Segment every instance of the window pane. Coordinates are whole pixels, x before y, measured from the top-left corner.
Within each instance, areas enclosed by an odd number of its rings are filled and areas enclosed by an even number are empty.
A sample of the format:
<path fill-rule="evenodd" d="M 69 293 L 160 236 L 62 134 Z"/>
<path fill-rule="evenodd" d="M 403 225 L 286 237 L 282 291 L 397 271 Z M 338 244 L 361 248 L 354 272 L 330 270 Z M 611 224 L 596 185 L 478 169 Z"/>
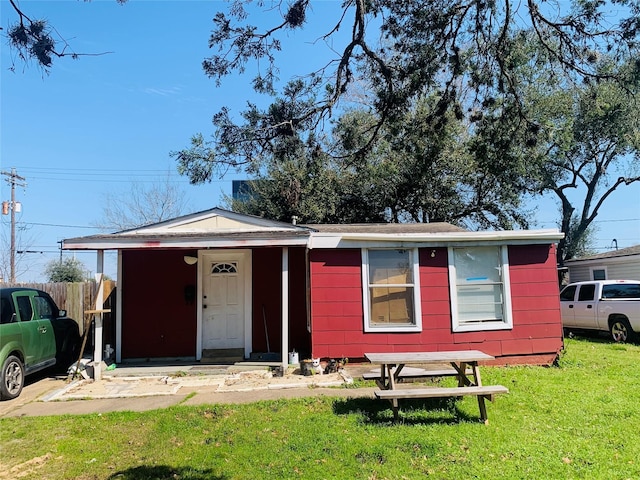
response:
<path fill-rule="evenodd" d="M 212 267 L 211 273 L 213 274 L 228 273 L 237 273 L 237 265 L 234 261 L 233 263 L 221 263 L 213 264 Z"/>
<path fill-rule="evenodd" d="M 11 322 L 15 319 L 15 315 L 13 314 L 11 305 L 9 300 L 5 298 L 0 298 L 0 324 L 6 324 Z"/>
<path fill-rule="evenodd" d="M 560 299 L 562 301 L 573 301 L 575 296 L 576 286 L 568 286 L 561 292 Z"/>
<path fill-rule="evenodd" d="M 21 296 L 17 298 L 18 310 L 20 315 L 21 321 L 28 321 L 32 320 L 33 316 L 33 312 L 30 299 L 28 296 Z"/>
<path fill-rule="evenodd" d="M 410 251 L 406 250 L 371 250 L 368 252 L 369 260 L 369 280 L 370 284 L 412 284 L 412 265 Z"/>
<path fill-rule="evenodd" d="M 629 299 L 631 298 L 635 299 L 640 298 L 640 284 L 612 284 L 608 285 L 603 285 L 603 298 L 625 298 Z"/>
<path fill-rule="evenodd" d="M 480 247 L 453 248 L 453 258 L 455 269 L 457 320 L 458 325 L 488 322 L 503 323 L 507 321 L 505 311 L 504 286 L 502 276 L 502 248 L 498 246 Z"/>
<path fill-rule="evenodd" d="M 460 325 L 476 323 L 491 322 L 502 321 L 502 305 L 475 305 L 473 306 L 461 307 L 458 312 L 458 317 Z"/>
<path fill-rule="evenodd" d="M 500 276 L 501 265 L 500 250 L 496 247 L 477 247 L 475 248 L 457 248 L 454 250 L 456 273 L 456 283 L 459 284 L 481 282 L 501 282 L 501 274 Z"/>
<path fill-rule="evenodd" d="M 415 321 L 413 317 L 413 287 L 372 287 L 370 290 L 370 297 L 371 325 L 382 325 L 386 326 L 391 324 L 398 325 L 414 325 Z"/>
<path fill-rule="evenodd" d="M 36 317 L 38 319 L 54 319 L 54 314 L 52 306 L 46 298 L 38 296 L 34 297 L 34 305 Z"/>
<path fill-rule="evenodd" d="M 593 272 L 593 280 L 606 280 L 606 271 L 603 269 L 594 269 Z"/>
<path fill-rule="evenodd" d="M 457 293 L 458 299 L 458 310 L 460 323 L 483 321 L 503 320 L 503 308 L 502 289 L 501 285 L 464 285 L 458 287 Z"/>
<path fill-rule="evenodd" d="M 595 292 L 595 284 L 585 284 L 587 285 L 582 285 L 580 288 L 578 297 L 578 301 L 592 301 L 594 300 Z"/>

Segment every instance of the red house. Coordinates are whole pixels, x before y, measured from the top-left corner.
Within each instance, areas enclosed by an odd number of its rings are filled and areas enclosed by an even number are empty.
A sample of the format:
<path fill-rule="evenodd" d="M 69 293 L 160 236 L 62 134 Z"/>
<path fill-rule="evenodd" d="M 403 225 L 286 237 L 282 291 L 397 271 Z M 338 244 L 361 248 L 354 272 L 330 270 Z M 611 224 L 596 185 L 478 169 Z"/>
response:
<path fill-rule="evenodd" d="M 295 225 L 214 209 L 131 230 L 63 240 L 62 249 L 98 251 L 98 273 L 103 271 L 104 250 L 116 250 L 118 257 L 118 289 L 113 336 L 103 341 L 115 345 L 116 361 L 178 359 L 213 362 L 223 359 L 274 359 L 286 365 L 289 352 L 298 351 L 301 358 L 314 357 L 361 359 L 365 352 L 479 349 L 495 356 L 498 363 L 551 364 L 563 346 L 556 268 L 556 242 L 563 237 L 557 230 L 471 232 L 445 223 L 415 224 Z M 101 329 L 97 328 L 97 352 L 102 348 Z"/>

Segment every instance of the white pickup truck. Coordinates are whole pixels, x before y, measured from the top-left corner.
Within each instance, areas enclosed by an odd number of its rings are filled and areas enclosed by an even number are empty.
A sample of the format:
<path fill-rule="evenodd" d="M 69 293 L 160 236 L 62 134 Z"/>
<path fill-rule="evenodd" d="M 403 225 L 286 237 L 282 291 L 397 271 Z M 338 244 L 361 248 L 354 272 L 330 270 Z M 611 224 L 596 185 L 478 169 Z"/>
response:
<path fill-rule="evenodd" d="M 562 322 L 565 330 L 592 330 L 610 332 L 612 339 L 617 342 L 625 342 L 633 340 L 636 334 L 640 334 L 640 281 L 630 280 L 605 280 L 601 281 L 578 282 L 567 285 L 560 293 Z"/>

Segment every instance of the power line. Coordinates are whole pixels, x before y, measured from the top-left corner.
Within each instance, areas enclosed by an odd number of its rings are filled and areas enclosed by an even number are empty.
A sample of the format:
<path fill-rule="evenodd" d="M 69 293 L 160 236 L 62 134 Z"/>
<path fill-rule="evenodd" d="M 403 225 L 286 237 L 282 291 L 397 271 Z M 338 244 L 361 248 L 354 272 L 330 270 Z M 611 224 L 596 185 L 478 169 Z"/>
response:
<path fill-rule="evenodd" d="M 45 223 L 25 222 L 17 222 L 22 225 L 41 226 L 53 227 L 68 228 L 90 229 L 99 230 L 101 229 L 101 227 L 91 226 L 65 225 L 63 224 L 49 224 Z"/>
<path fill-rule="evenodd" d="M 52 177 L 29 176 L 31 180 L 53 181 L 78 182 L 87 183 L 91 182 L 110 183 L 158 183 L 160 182 L 165 183 L 191 185 L 188 180 L 163 180 L 143 178 L 142 177 L 138 178 L 129 176 L 125 179 L 113 179 L 102 176 L 98 178 L 71 178 L 66 175 L 64 179 Z M 213 181 L 212 183 L 216 183 L 219 181 Z"/>
<path fill-rule="evenodd" d="M 69 228 L 86 229 L 101 230 L 101 227 L 96 226 L 76 225 L 55 224 L 43 223 L 31 222 L 17 221 L 15 226 L 40 226 L 62 228 Z M 2 223 L 5 223 L 3 219 Z"/>
<path fill-rule="evenodd" d="M 60 254 L 60 249 L 53 250 L 39 249 L 37 251 L 31 250 L 17 251 L 17 253 L 22 254 Z M 92 255 L 96 253 L 93 251 L 85 251 L 79 250 L 81 251 L 63 251 L 63 253 L 76 255 L 83 254 L 90 254 Z M 47 247 L 50 248 L 52 247 Z"/>
<path fill-rule="evenodd" d="M 595 223 L 604 223 L 617 222 L 636 221 L 640 221 L 640 218 L 633 218 L 629 219 L 621 219 L 601 220 L 594 220 Z"/>
<path fill-rule="evenodd" d="M 128 169 L 124 170 L 120 169 L 116 170 L 110 169 L 82 168 L 66 168 L 62 169 L 57 167 L 29 167 L 21 166 L 21 170 L 36 172 L 62 172 L 66 173 L 71 172 L 87 172 L 102 173 L 117 172 L 134 173 L 132 172 L 148 173 L 155 172 L 165 174 L 169 173 L 171 175 L 177 173 L 171 170 L 161 169 Z"/>
<path fill-rule="evenodd" d="M 181 175 L 174 171 L 161 169 L 116 169 L 66 168 L 62 169 L 53 167 L 20 167 L 21 169 L 30 173 L 30 179 L 35 180 L 51 181 L 86 182 L 97 182 L 128 183 L 136 182 L 141 183 L 157 183 L 161 182 L 191 184 L 187 176 Z M 228 183 L 229 179 L 212 179 L 209 183 Z"/>
<path fill-rule="evenodd" d="M 640 221 L 640 218 L 631 218 L 627 219 L 617 219 L 599 220 L 595 220 L 591 223 L 608 223 L 623 222 L 627 222 Z M 557 225 L 557 222 L 553 221 L 543 221 L 539 222 L 536 222 L 540 225 Z"/>

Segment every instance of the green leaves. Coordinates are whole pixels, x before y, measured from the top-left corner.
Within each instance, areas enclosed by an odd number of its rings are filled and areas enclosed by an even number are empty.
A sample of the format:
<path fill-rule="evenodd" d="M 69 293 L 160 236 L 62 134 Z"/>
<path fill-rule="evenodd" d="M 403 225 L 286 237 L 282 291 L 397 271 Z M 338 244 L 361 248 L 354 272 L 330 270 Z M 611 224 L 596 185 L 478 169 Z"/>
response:
<path fill-rule="evenodd" d="M 521 207 L 525 196 L 550 190 L 556 192 L 567 209 L 561 222 L 568 233 L 569 221 L 575 210 L 564 191 L 594 173 L 576 234 L 583 235 L 613 184 L 596 201 L 594 196 L 622 153 L 634 152 L 640 135 L 633 125 L 630 97 L 619 96 L 624 90 L 635 91 L 638 4 L 616 0 L 578 0 L 550 8 L 543 2 L 437 0 L 432 2 L 384 0 L 354 0 L 335 5 L 335 17 L 315 17 L 308 0 L 298 0 L 289 5 L 276 1 L 280 18 L 258 28 L 253 20 L 260 11 L 249 9 L 247 0 L 235 0 L 227 13 L 218 13 L 209 45 L 219 51 L 205 70 L 219 81 L 226 75 L 243 72 L 248 61 L 260 61 L 260 69 L 253 83 L 256 92 L 274 95 L 267 108 L 250 104 L 236 123 L 224 108 L 214 119 L 215 130 L 209 143 L 198 142 L 179 154 L 180 167 L 197 181 L 208 181 L 213 173 L 224 174 L 228 168 L 243 169 L 257 180 L 251 202 L 233 206 L 248 213 L 263 214 L 289 221 L 294 214 L 303 222 L 414 221 L 445 221 L 473 228 L 528 228 L 531 215 Z M 278 86 L 276 53 L 288 49 L 284 34 L 315 22 L 326 27 L 320 38 L 331 45 L 336 57 L 319 67 L 305 61 L 294 81 Z M 617 144 L 608 151 L 608 165 L 596 163 L 594 156 L 607 141 Z M 617 19 L 607 15 L 614 4 L 620 13 Z M 619 184 L 635 181 L 629 174 Z"/>
<path fill-rule="evenodd" d="M 8 33 L 10 44 L 15 48 L 19 55 L 23 60 L 34 59 L 45 68 L 52 66 L 52 58 L 56 53 L 55 48 L 56 44 L 53 38 L 50 34 L 49 29 L 45 21 L 41 20 L 36 21 L 20 22 L 9 29 Z"/>
<path fill-rule="evenodd" d="M 86 276 L 85 274 L 86 268 L 80 260 L 72 257 L 68 257 L 63 260 L 58 261 L 54 260 L 48 263 L 44 272 L 50 282 L 56 283 L 59 282 L 81 282 L 85 280 Z"/>

